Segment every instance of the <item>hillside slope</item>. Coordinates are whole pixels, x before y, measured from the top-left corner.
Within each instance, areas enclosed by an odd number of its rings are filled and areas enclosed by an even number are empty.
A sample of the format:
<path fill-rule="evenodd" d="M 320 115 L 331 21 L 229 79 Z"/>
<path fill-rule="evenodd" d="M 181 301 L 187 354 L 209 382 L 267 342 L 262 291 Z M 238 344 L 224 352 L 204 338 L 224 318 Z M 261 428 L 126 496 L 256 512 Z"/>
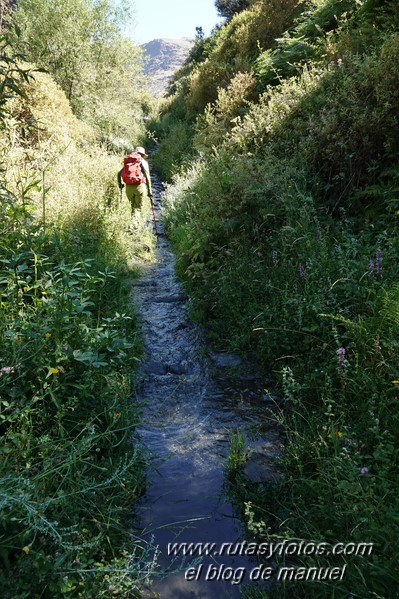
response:
<path fill-rule="evenodd" d="M 142 479 L 139 455 L 128 438 L 137 420 L 130 400 L 132 371 L 141 354 L 136 341 L 136 320 L 131 308 L 131 286 L 125 280 L 135 238 L 125 231 L 130 212 L 127 200 L 120 200 L 115 176 L 121 159 L 96 142 L 96 131 L 75 116 L 67 97 L 49 73 L 37 72 L 14 48 L 15 32 L 11 28 L 0 33 L 2 84 L 0 88 L 0 197 L 0 245 L 1 251 L 0 304 L 0 437 L 1 553 L 0 585 L 2 597 L 63 597 L 71 593 L 104 597 L 108 597 L 110 585 L 120 586 L 118 580 L 111 579 L 117 571 L 130 576 L 132 558 L 124 559 L 127 538 L 126 517 Z M 89 572 L 82 573 L 81 564 L 98 564 Z"/>
<path fill-rule="evenodd" d="M 198 41 L 152 129 L 160 142 L 154 161 L 169 183 L 164 198 L 167 227 L 178 256 L 177 268 L 191 296 L 191 315 L 206 324 L 208 336 L 219 350 L 247 352 L 265 366 L 265 388 L 271 370 L 284 401 L 276 407 L 287 438 L 281 484 L 256 489 L 245 484 L 239 466 L 232 477 L 249 533 L 256 542 L 293 539 L 326 543 L 370 543 L 372 554 L 342 554 L 334 560 L 326 553 L 292 559 L 298 565 L 323 567 L 339 565 L 347 569 L 343 578 L 323 582 L 298 576 L 268 591 L 250 589 L 245 599 L 299 599 L 398 598 L 398 555 L 399 523 L 398 478 L 399 316 L 398 219 L 399 145 L 398 120 L 399 18 L 396 1 L 313 0 L 305 5 L 295 1 L 253 0 L 248 10 L 239 13 L 209 39 Z"/>
<path fill-rule="evenodd" d="M 161 97 L 165 91 L 169 80 L 175 71 L 182 65 L 195 41 L 186 38 L 179 39 L 156 39 L 142 45 L 141 48 L 145 51 L 147 59 L 144 70 L 145 74 L 150 78 L 150 82 L 149 86 L 154 96 Z"/>

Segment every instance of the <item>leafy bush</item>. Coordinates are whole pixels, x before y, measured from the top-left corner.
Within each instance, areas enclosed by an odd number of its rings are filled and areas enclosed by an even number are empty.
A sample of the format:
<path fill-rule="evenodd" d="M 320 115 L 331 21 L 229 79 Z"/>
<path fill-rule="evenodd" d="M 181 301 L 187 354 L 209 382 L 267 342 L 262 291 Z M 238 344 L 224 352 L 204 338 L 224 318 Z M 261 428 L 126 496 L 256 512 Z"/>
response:
<path fill-rule="evenodd" d="M 128 255 L 122 206 L 105 207 L 115 194 L 115 159 L 91 143 L 92 157 L 86 153 L 92 131 L 73 116 L 63 94 L 47 75 L 33 73 L 3 34 L 1 41 L 4 52 L 0 65 L 2 84 L 0 91 L 1 120 L 0 235 L 0 412 L 1 556 L 3 568 L 0 578 L 3 597 L 106 596 L 115 592 L 121 597 L 130 597 L 147 578 L 152 564 L 138 543 L 131 550 L 131 540 L 126 531 L 126 518 L 143 485 L 143 465 L 140 453 L 129 437 L 138 417 L 134 404 L 130 402 L 133 369 L 140 357 L 135 315 L 131 307 L 130 290 L 125 281 Z M 93 171 L 93 155 L 101 171 L 97 181 L 88 177 Z"/>
<path fill-rule="evenodd" d="M 198 40 L 186 62 L 181 69 L 177 71 L 172 79 L 169 90 L 170 96 L 161 111 L 161 117 L 157 123 L 151 123 L 151 129 L 160 139 L 160 152 L 163 153 L 163 143 L 167 146 L 164 154 L 168 154 L 173 141 L 174 122 L 178 130 L 183 119 L 190 128 L 186 129 L 188 135 L 193 137 L 196 129 L 195 125 L 197 120 L 200 128 L 209 121 L 213 124 L 214 118 L 213 113 L 223 111 L 223 106 L 229 103 L 229 96 L 233 93 L 235 108 L 229 107 L 229 114 L 241 113 L 241 108 L 245 108 L 248 100 L 255 100 L 257 96 L 250 81 L 255 58 L 259 53 L 259 48 L 269 47 L 274 44 L 274 38 L 282 33 L 291 22 L 296 12 L 298 0 L 288 0 L 282 5 L 271 0 L 267 2 L 254 1 L 247 10 L 235 15 L 228 24 L 214 28 L 209 38 Z M 182 158 L 168 163 L 162 171 L 162 176 L 170 180 L 173 174 L 169 167 L 173 164 L 181 164 Z M 241 106 L 238 95 L 241 90 L 245 95 Z M 200 147 L 204 145 L 201 140 Z M 248 81 L 243 85 L 244 80 Z"/>
<path fill-rule="evenodd" d="M 106 575 L 123 579 L 124 571 L 111 562 L 120 554 L 113 549 L 113 544 L 125 543 L 122 527 L 130 504 L 141 488 L 142 461 L 138 451 L 131 447 L 129 439 L 131 428 L 137 418 L 127 400 L 131 385 L 131 369 L 139 355 L 134 332 L 134 314 L 114 312 L 123 297 L 127 307 L 128 293 L 116 272 L 99 272 L 92 260 L 67 263 L 67 256 L 73 259 L 74 251 L 64 243 L 54 242 L 28 221 L 23 229 L 2 233 L 0 386 L 2 444 L 2 556 L 6 569 L 1 584 L 4 594 L 19 592 L 21 597 L 48 591 L 52 595 L 83 588 L 90 582 L 91 590 L 106 588 Z M 140 573 L 135 565 L 129 575 L 140 578 Z M 104 540 L 113 539 L 110 547 Z"/>
<path fill-rule="evenodd" d="M 298 76 L 282 80 L 249 105 L 247 113 L 236 117 L 232 129 L 228 124 L 230 101 L 234 113 L 236 96 L 220 94 L 220 103 L 207 108 L 197 127 L 196 139 L 203 155 L 182 168 L 166 191 L 167 222 L 178 257 L 177 268 L 192 296 L 192 313 L 206 324 L 210 339 L 220 348 L 254 354 L 267 371 L 272 368 L 284 402 L 278 417 L 286 432 L 283 480 L 275 487 L 245 484 L 239 475 L 235 479 L 249 536 L 259 541 L 294 539 L 308 541 L 374 543 L 370 557 L 345 556 L 346 574 L 341 583 L 318 584 L 301 580 L 262 592 L 250 587 L 247 597 L 349 597 L 397 597 L 397 552 L 390 548 L 398 546 L 398 421 L 395 409 L 399 386 L 397 330 L 398 323 L 397 208 L 397 88 L 393 74 L 397 72 L 397 33 L 390 24 L 391 2 L 376 12 L 369 3 L 349 17 L 344 15 L 336 32 L 324 34 L 334 23 L 334 3 L 321 2 L 297 23 L 298 30 L 311 34 L 316 21 L 325 23 L 318 46 Z M 316 566 L 336 565 L 332 558 L 296 559 L 295 565 Z M 292 53 L 283 53 L 281 39 L 278 52 L 284 78 L 290 74 Z M 369 47 L 364 43 L 372 15 L 377 16 Z M 237 461 L 246 453 L 234 438 L 232 456 Z"/>
<path fill-rule="evenodd" d="M 216 146 L 223 141 L 223 137 L 230 131 L 239 116 L 243 115 L 248 109 L 250 99 L 253 95 L 254 79 L 249 73 L 243 73 L 239 72 L 234 77 L 226 89 L 221 88 L 218 92 L 218 97 L 214 105 L 208 104 L 203 114 L 198 117 L 196 127 L 196 133 L 193 144 L 196 150 L 200 152 Z"/>
<path fill-rule="evenodd" d="M 144 88 L 142 54 L 140 49 L 122 36 L 122 29 L 130 17 L 127 5 L 116 7 L 107 0 L 100 3 L 78 0 L 51 1 L 47 0 L 20 0 L 14 18 L 22 30 L 24 40 L 29 43 L 28 58 L 38 66 L 47 70 L 63 90 L 75 114 L 94 129 L 98 138 L 112 147 L 115 139 L 123 139 L 125 147 L 131 145 L 131 139 L 144 136 L 142 95 Z"/>
<path fill-rule="evenodd" d="M 259 51 L 259 47 L 264 48 L 273 45 L 275 37 L 281 34 L 286 28 L 294 16 L 298 0 L 287 0 L 283 3 L 272 0 L 266 2 L 256 2 L 247 10 L 235 15 L 229 23 L 221 28 L 216 37 L 216 43 L 206 60 L 195 67 L 191 73 L 190 82 L 190 92 L 187 98 L 187 105 L 190 110 L 202 112 L 207 104 L 214 102 L 217 98 L 218 89 L 227 87 L 234 76 L 237 72 L 249 72 Z"/>
<path fill-rule="evenodd" d="M 229 19 L 235 14 L 242 11 L 248 7 L 249 1 L 247 0 L 216 0 L 215 5 L 220 16 L 225 17 Z"/>
<path fill-rule="evenodd" d="M 256 72 L 263 85 L 276 84 L 284 78 L 298 74 L 303 66 L 310 60 L 314 63 L 325 62 L 326 56 L 330 54 L 333 60 L 335 47 L 329 34 L 339 28 L 344 29 L 351 14 L 355 14 L 359 7 L 354 0 L 337 1 L 333 0 L 315 0 L 303 6 L 295 21 L 294 26 L 286 31 L 282 37 L 276 39 L 277 45 L 261 53 L 256 60 Z"/>

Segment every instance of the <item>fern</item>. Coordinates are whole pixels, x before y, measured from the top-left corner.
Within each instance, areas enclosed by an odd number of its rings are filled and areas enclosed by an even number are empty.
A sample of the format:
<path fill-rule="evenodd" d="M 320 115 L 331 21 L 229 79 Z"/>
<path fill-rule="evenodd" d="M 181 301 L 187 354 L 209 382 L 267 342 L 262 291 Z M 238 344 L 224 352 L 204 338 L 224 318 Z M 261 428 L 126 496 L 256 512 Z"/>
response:
<path fill-rule="evenodd" d="M 382 318 L 399 330 L 399 283 L 395 283 L 389 291 L 385 292 L 385 296 L 383 299 L 383 307 L 381 311 Z"/>
<path fill-rule="evenodd" d="M 327 33 L 335 29 L 360 7 L 355 0 L 315 0 L 305 8 L 297 19 L 294 27 L 286 31 L 282 37 L 276 38 L 277 46 L 260 54 L 255 63 L 256 74 L 264 85 L 277 83 L 279 79 L 289 77 L 297 73 L 299 68 L 311 59 L 322 58 L 325 53 L 325 40 Z"/>

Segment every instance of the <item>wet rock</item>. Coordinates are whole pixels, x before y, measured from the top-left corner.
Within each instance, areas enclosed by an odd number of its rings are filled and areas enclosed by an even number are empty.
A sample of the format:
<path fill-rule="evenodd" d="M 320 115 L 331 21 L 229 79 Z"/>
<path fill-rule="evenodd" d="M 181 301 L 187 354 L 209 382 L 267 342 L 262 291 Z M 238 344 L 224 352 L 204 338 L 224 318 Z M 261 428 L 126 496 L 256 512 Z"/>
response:
<path fill-rule="evenodd" d="M 211 352 L 210 356 L 215 365 L 220 368 L 225 368 L 241 366 L 243 362 L 241 358 L 237 354 L 229 353 L 221 353 Z"/>
<path fill-rule="evenodd" d="M 279 445 L 275 440 L 266 441 L 264 440 L 260 440 L 251 448 L 251 452 L 243 470 L 244 474 L 249 481 L 253 483 L 275 483 L 279 481 L 281 477 L 281 473 L 278 470 L 276 464 L 276 459 L 281 456 Z"/>
<path fill-rule="evenodd" d="M 266 392 L 262 394 L 262 399 L 269 404 L 273 404 L 273 405 L 279 402 L 280 400 L 280 398 L 272 393 Z"/>
<path fill-rule="evenodd" d="M 187 363 L 183 362 L 179 364 L 171 364 L 167 365 L 167 369 L 169 373 L 177 375 L 183 375 L 188 373 L 189 371 L 189 367 Z"/>
<path fill-rule="evenodd" d="M 150 361 L 147 366 L 147 374 L 164 375 L 168 374 L 179 375 L 184 375 L 190 373 L 190 368 L 189 364 L 185 361 L 179 363 L 169 364 L 168 363 L 164 364 L 161 362 L 154 361 Z"/>
<path fill-rule="evenodd" d="M 147 366 L 147 373 L 150 374 L 163 375 L 167 374 L 168 370 L 167 371 L 167 366 L 159 362 L 154 361 L 150 361 Z"/>
<path fill-rule="evenodd" d="M 147 281 L 143 280 L 145 281 L 141 281 L 133 282 L 132 285 L 134 287 L 144 288 L 147 287 L 156 287 L 156 283 L 152 281 Z"/>
<path fill-rule="evenodd" d="M 243 471 L 245 476 L 250 482 L 255 483 L 275 483 L 279 481 L 282 475 L 276 471 L 275 467 L 272 463 L 265 461 L 264 457 L 262 458 L 259 456 L 256 458 L 251 457 L 246 464 Z"/>
<path fill-rule="evenodd" d="M 243 383 L 256 383 L 262 379 L 261 375 L 255 372 L 245 372 L 239 376 L 238 380 Z"/>
<path fill-rule="evenodd" d="M 183 293 L 177 293 L 179 294 L 174 294 L 166 296 L 161 296 L 157 298 L 154 298 L 153 301 L 155 303 L 173 303 L 185 301 L 187 299 L 185 294 Z"/>

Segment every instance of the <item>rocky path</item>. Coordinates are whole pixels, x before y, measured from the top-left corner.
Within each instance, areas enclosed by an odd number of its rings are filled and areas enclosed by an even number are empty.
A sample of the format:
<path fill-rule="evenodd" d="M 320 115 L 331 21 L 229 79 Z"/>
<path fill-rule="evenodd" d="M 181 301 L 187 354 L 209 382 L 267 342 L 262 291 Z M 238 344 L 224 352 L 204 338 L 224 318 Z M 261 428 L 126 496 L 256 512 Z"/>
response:
<path fill-rule="evenodd" d="M 137 507 L 137 534 L 158 549 L 159 576 L 154 579 L 151 592 L 158 593 L 161 599 L 239 597 L 241 584 L 247 582 L 256 562 L 244 555 L 225 555 L 234 551 L 222 543 L 232 545 L 242 542 L 243 530 L 227 496 L 224 467 L 229 450 L 230 431 L 243 430 L 248 440 L 254 439 L 255 453 L 247 466 L 248 476 L 255 480 L 266 480 L 276 474 L 272 464 L 280 446 L 280 440 L 274 424 L 266 415 L 272 398 L 263 390 L 268 381 L 260 381 L 250 373 L 233 385 L 222 375 L 230 365 L 240 365 L 240 359 L 232 355 L 208 354 L 199 329 L 187 317 L 187 299 L 174 274 L 174 257 L 163 231 L 159 181 L 154 180 L 157 226 L 159 233 L 156 264 L 141 265 L 141 278 L 135 284 L 134 294 L 141 316 L 146 357 L 143 378 L 138 398 L 143 410 L 142 422 L 137 432 L 147 452 L 149 462 L 147 491 Z M 172 543 L 214 543 L 211 554 L 198 559 L 198 546 L 193 556 L 185 558 L 168 554 L 168 546 Z M 256 463 L 256 451 L 263 459 Z"/>

